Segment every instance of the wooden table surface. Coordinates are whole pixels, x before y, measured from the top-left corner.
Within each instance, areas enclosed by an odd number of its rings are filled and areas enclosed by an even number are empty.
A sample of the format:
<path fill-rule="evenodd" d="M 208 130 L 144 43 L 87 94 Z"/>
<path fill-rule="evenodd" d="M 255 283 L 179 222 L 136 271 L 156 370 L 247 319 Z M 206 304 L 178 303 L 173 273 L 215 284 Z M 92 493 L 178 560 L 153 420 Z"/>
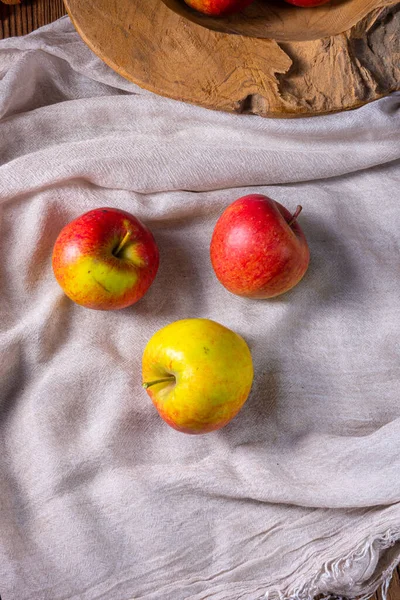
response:
<path fill-rule="evenodd" d="M 22 4 L 12 5 L 3 4 L 0 0 L 0 39 L 13 36 L 24 35 L 43 25 L 48 24 L 66 14 L 62 0 L 24 0 Z M 387 600 L 400 600 L 400 567 L 399 567 L 392 580 L 387 596 Z M 380 592 L 371 600 L 382 600 Z"/>
<path fill-rule="evenodd" d="M 67 13 L 61 0 L 24 0 L 22 4 L 12 5 L 3 4 L 0 0 L 0 39 L 8 37 L 23 35 L 41 26 L 52 22 Z"/>

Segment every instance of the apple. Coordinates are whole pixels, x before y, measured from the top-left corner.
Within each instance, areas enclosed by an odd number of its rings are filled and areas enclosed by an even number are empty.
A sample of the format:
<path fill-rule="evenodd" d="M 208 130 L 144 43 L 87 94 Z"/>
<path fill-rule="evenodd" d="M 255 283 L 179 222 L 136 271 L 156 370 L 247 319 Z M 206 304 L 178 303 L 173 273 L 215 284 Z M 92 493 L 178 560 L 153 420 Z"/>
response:
<path fill-rule="evenodd" d="M 296 6 L 303 7 L 314 7 L 319 6 L 325 4 L 331 0 L 285 0 L 285 2 L 289 3 Z"/>
<path fill-rule="evenodd" d="M 161 417 L 172 427 L 178 431 L 190 434 L 201 434 L 222 428 L 238 413 L 249 395 L 253 378 L 253 368 L 250 350 L 241 336 L 220 324 L 208 319 L 194 318 L 176 321 L 157 331 L 148 342 L 143 353 L 142 366 L 143 386 L 147 391 Z"/>
<path fill-rule="evenodd" d="M 68 297 L 78 304 L 88 308 L 103 310 L 121 309 L 134 303 L 144 296 L 154 279 L 159 266 L 159 252 L 152 234 L 147 227 L 132 215 L 122 210 L 111 208 L 98 208 L 82 215 L 65 226 L 60 233 L 55 243 L 52 258 L 53 271 L 58 282 Z"/>
<path fill-rule="evenodd" d="M 211 16 L 225 16 L 242 11 L 254 1 L 252 0 L 184 0 L 187 5 L 199 12 Z"/>
<path fill-rule="evenodd" d="M 257 299 L 271 298 L 287 292 L 301 280 L 307 269 L 309 262 L 309 250 L 306 239 L 297 221 L 302 208 L 299 205 L 293 215 L 281 204 L 263 195 L 253 194 L 238 199 L 225 210 L 218 220 L 214 229 L 210 246 L 211 262 L 218 280 L 231 292 L 237 295 Z"/>

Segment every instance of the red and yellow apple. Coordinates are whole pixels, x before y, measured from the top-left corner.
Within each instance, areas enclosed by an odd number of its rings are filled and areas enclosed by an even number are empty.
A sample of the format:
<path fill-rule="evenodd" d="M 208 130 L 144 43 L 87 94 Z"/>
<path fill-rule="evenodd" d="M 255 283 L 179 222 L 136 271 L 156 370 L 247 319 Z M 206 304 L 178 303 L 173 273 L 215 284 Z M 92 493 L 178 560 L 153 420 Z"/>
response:
<path fill-rule="evenodd" d="M 201 13 L 211 16 L 225 16 L 242 11 L 254 1 L 252 0 L 184 0 L 188 6 Z"/>
<path fill-rule="evenodd" d="M 180 320 L 170 324 L 156 332 L 148 342 L 143 353 L 142 364 L 143 386 L 147 391 L 161 417 L 172 427 L 181 432 L 192 434 L 201 434 L 222 428 L 238 413 L 249 395 L 253 378 L 253 368 L 250 350 L 241 336 L 213 320 L 197 318 Z"/>
<path fill-rule="evenodd" d="M 303 7 L 314 7 L 322 5 L 327 3 L 331 0 L 285 0 L 285 2 L 289 3 L 296 6 Z"/>
<path fill-rule="evenodd" d="M 102 310 L 119 309 L 129 306 L 144 296 L 154 279 L 159 266 L 159 252 L 153 236 L 149 229 L 134 216 L 122 210 L 111 208 L 100 208 L 88 212 L 66 225 L 59 234 L 54 246 L 52 260 L 53 271 L 58 282 L 68 297 L 78 304 L 89 308 Z"/>
<path fill-rule="evenodd" d="M 309 248 L 305 237 L 297 221 L 301 209 L 299 205 L 293 215 L 281 204 L 263 195 L 253 194 L 238 199 L 225 210 L 217 221 L 212 237 L 210 248 L 210 257 L 216 276 L 225 288 L 236 295 L 259 299 L 270 298 L 284 293 L 296 285 L 304 275 L 309 265 Z"/>

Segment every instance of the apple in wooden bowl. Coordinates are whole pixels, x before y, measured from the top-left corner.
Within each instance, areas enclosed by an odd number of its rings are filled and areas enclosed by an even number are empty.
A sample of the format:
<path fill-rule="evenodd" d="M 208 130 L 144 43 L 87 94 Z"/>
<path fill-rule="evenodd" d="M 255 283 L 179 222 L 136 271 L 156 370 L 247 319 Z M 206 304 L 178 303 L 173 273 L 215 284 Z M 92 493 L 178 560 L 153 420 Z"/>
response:
<path fill-rule="evenodd" d="M 316 7 L 325 4 L 331 0 L 286 0 L 284 1 L 288 3 L 299 7 L 303 7 L 307 8 Z"/>
<path fill-rule="evenodd" d="M 232 14 L 239 13 L 243 10 L 255 0 L 184 0 L 188 6 L 196 11 L 206 15 L 218 17 L 226 16 Z"/>
<path fill-rule="evenodd" d="M 260 38 L 273 39 L 278 42 L 287 41 L 303 41 L 321 39 L 339 34 L 351 28 L 375 9 L 396 4 L 399 0 L 256 0 L 252 1 L 226 0 L 161 0 L 167 7 L 179 15 L 197 24 L 214 31 Z M 217 5 L 223 1 L 231 9 L 239 11 L 228 14 L 223 10 L 217 14 Z M 204 14 L 198 10 L 204 5 L 210 6 L 213 3 L 212 14 Z"/>

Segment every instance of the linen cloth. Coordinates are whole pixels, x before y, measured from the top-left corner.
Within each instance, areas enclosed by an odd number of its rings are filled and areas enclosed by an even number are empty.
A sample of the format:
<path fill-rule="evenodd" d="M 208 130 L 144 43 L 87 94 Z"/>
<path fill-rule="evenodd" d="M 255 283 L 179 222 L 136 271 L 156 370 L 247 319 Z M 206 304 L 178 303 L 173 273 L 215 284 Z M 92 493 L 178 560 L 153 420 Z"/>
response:
<path fill-rule="evenodd" d="M 5 40 L 0 43 L 0 281 L 0 593 L 3 600 L 129 600 L 248 600 L 282 598 L 310 599 L 316 594 L 367 595 L 386 582 L 400 557 L 399 255 L 400 129 L 400 98 L 397 94 L 349 113 L 297 120 L 272 120 L 218 113 L 155 96 L 122 79 L 98 59 L 79 38 L 67 17 L 26 37 Z M 186 317 L 209 317 L 240 333 L 250 345 L 256 370 L 252 393 L 239 415 L 224 429 L 204 436 L 189 436 L 172 430 L 160 419 L 141 385 L 141 355 L 150 336 L 165 324 Z M 91 311 L 73 304 L 57 285 L 51 269 L 52 246 L 63 225 L 88 210 L 104 206 L 118 207 L 136 215 L 150 227 L 160 248 L 160 270 L 148 294 L 131 308 L 113 312 Z M 230 202 L 249 192 L 266 193 L 292 210 L 303 204 L 300 223 L 309 241 L 311 260 L 307 276 L 294 290 L 272 301 L 252 301 L 231 295 L 217 282 L 209 261 L 209 242 L 216 219 Z"/>

